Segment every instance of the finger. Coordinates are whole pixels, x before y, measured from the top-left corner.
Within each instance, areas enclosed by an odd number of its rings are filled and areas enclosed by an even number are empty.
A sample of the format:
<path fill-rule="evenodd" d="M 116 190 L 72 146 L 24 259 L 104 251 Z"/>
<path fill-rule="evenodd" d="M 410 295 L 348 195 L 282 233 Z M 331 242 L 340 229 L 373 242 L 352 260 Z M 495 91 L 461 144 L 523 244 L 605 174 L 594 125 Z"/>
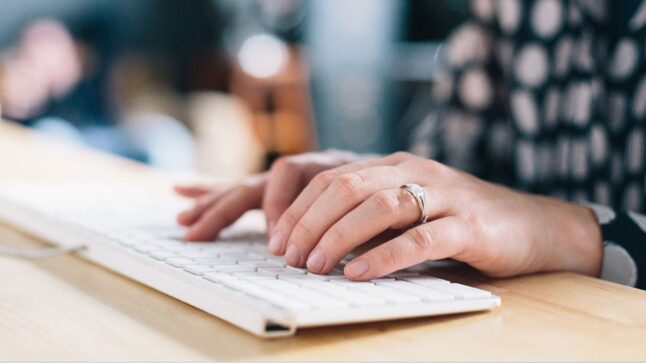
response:
<path fill-rule="evenodd" d="M 180 225 L 189 226 L 196 222 L 199 218 L 217 199 L 220 195 L 220 193 L 215 193 L 211 194 L 207 194 L 197 198 L 195 204 L 190 208 L 183 211 L 179 213 L 177 217 L 177 221 Z"/>
<path fill-rule="evenodd" d="M 281 216 L 276 224 L 269 243 L 269 251 L 276 255 L 284 255 L 287 241 L 293 228 L 303 215 L 317 198 L 327 189 L 337 176 L 375 166 L 384 165 L 393 165 L 401 159 L 398 153 L 390 156 L 378 159 L 348 164 L 340 167 L 324 171 L 316 175 L 301 192 L 296 199 L 285 211 Z"/>
<path fill-rule="evenodd" d="M 367 252 L 348 263 L 344 270 L 345 275 L 351 280 L 362 281 L 374 279 L 428 260 L 442 259 L 457 256 L 465 251 L 470 245 L 472 241 L 463 223 L 457 217 L 446 217 L 417 227 L 409 230 L 398 237 L 379 246 Z"/>
<path fill-rule="evenodd" d="M 247 181 L 229 190 L 209 208 L 187 232 L 185 236 L 185 240 L 190 241 L 201 241 L 212 240 L 216 238 L 220 231 L 230 225 L 246 212 L 249 210 L 260 207 L 264 185 L 264 178 L 256 178 Z"/>
<path fill-rule="evenodd" d="M 266 217 L 267 225 L 267 230 L 270 235 L 273 230 L 276 223 L 283 213 L 296 198 L 306 183 L 306 176 L 312 174 L 319 172 L 324 169 L 324 166 L 311 164 L 304 160 L 308 160 L 299 156 L 278 159 L 272 166 L 268 176 L 268 180 L 263 199 L 262 207 Z"/>
<path fill-rule="evenodd" d="M 192 208 L 186 210 L 179 213 L 177 217 L 177 221 L 180 225 L 189 226 L 193 224 L 200 218 L 203 213 L 207 210 L 219 199 L 221 195 L 226 192 L 226 188 L 221 190 L 216 190 L 196 198 L 196 201 Z"/>
<path fill-rule="evenodd" d="M 388 189 L 401 184 L 403 180 L 409 179 L 402 171 L 392 166 L 377 166 L 342 175 L 335 180 L 314 202 L 295 225 L 288 240 L 285 258 L 287 263 L 294 266 L 300 266 L 304 264 L 307 257 L 326 231 L 335 223 L 371 195 L 381 190 Z"/>
<path fill-rule="evenodd" d="M 327 230 L 307 260 L 307 266 L 310 271 L 323 274 L 329 272 L 352 250 L 375 237 L 386 230 L 404 228 L 412 225 L 420 219 L 420 211 L 416 201 L 409 192 L 400 188 L 378 191 L 343 217 Z M 449 204 L 446 200 L 446 194 L 440 193 L 435 188 L 425 188 L 430 207 L 427 216 L 431 220 L 447 214 Z"/>
<path fill-rule="evenodd" d="M 222 187 L 212 187 L 200 185 L 174 185 L 174 191 L 178 194 L 185 197 L 190 198 L 196 198 L 216 190 L 224 188 Z"/>

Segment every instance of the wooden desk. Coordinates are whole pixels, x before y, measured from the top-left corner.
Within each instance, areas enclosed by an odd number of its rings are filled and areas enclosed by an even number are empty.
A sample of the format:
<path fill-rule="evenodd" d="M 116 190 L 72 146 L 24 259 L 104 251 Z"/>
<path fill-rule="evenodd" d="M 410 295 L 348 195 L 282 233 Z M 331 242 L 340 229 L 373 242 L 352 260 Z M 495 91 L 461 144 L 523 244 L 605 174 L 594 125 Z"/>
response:
<path fill-rule="evenodd" d="M 0 361 L 15 360 L 187 361 L 192 360 L 359 360 L 363 361 L 426 360 L 646 360 L 646 292 L 574 274 L 561 273 L 502 280 L 489 280 L 463 268 L 441 271 L 448 278 L 490 290 L 502 297 L 502 307 L 492 312 L 391 322 L 300 330 L 296 337 L 279 340 L 262 340 L 192 307 L 74 256 L 65 256 L 39 261 L 30 261 L 0 257 Z M 79 148 L 60 145 L 6 123 L 0 125 L 0 180 L 22 180 L 54 182 L 75 181 L 123 183 L 140 183 L 167 189 L 169 183 L 140 165 Z M 37 241 L 5 225 L 0 225 L 0 244 L 21 246 L 38 245 Z"/>

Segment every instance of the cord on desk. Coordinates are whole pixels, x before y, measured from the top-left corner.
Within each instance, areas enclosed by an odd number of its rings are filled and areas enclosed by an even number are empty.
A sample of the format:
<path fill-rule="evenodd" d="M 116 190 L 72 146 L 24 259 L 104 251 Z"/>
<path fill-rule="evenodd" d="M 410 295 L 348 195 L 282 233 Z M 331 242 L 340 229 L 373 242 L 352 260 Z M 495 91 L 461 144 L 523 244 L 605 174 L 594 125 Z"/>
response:
<path fill-rule="evenodd" d="M 87 246 L 83 245 L 77 246 L 56 247 L 44 248 L 28 249 L 16 248 L 0 247 L 0 255 L 5 256 L 18 258 L 31 259 L 40 259 L 49 258 L 71 253 L 77 252 L 87 248 Z"/>

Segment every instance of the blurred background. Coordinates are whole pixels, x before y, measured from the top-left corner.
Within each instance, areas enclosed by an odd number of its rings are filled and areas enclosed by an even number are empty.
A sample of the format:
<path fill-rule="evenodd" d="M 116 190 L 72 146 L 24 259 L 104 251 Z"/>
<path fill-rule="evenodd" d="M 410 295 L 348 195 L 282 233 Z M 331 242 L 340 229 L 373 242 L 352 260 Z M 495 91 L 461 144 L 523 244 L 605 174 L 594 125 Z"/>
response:
<path fill-rule="evenodd" d="M 423 118 L 428 109 L 431 86 L 443 69 L 442 44 L 450 31 L 466 17 L 466 1 L 455 0 L 6 0 L 2 0 L 0 15 L 0 102 L 3 117 L 59 139 L 90 146 L 140 161 L 164 171 L 194 171 L 226 177 L 237 177 L 266 169 L 278 156 L 329 148 L 385 153 L 406 148 L 412 127 Z"/>

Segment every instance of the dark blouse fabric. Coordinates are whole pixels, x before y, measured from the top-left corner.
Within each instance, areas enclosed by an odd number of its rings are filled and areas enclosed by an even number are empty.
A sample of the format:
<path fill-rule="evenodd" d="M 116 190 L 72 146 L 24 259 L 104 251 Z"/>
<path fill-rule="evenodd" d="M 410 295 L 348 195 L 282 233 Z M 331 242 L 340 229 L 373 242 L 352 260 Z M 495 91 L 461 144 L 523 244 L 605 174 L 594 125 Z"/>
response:
<path fill-rule="evenodd" d="M 646 106 L 646 0 L 475 0 L 471 2 L 473 16 L 454 33 L 445 47 L 450 72 L 433 89 L 432 111 L 419 127 L 414 137 L 412 151 L 462 169 L 489 180 L 506 184 L 526 191 L 551 195 L 573 201 L 603 204 L 618 210 L 645 212 Z M 646 272 L 646 234 L 624 238 L 641 239 L 642 251 L 629 251 Z"/>

